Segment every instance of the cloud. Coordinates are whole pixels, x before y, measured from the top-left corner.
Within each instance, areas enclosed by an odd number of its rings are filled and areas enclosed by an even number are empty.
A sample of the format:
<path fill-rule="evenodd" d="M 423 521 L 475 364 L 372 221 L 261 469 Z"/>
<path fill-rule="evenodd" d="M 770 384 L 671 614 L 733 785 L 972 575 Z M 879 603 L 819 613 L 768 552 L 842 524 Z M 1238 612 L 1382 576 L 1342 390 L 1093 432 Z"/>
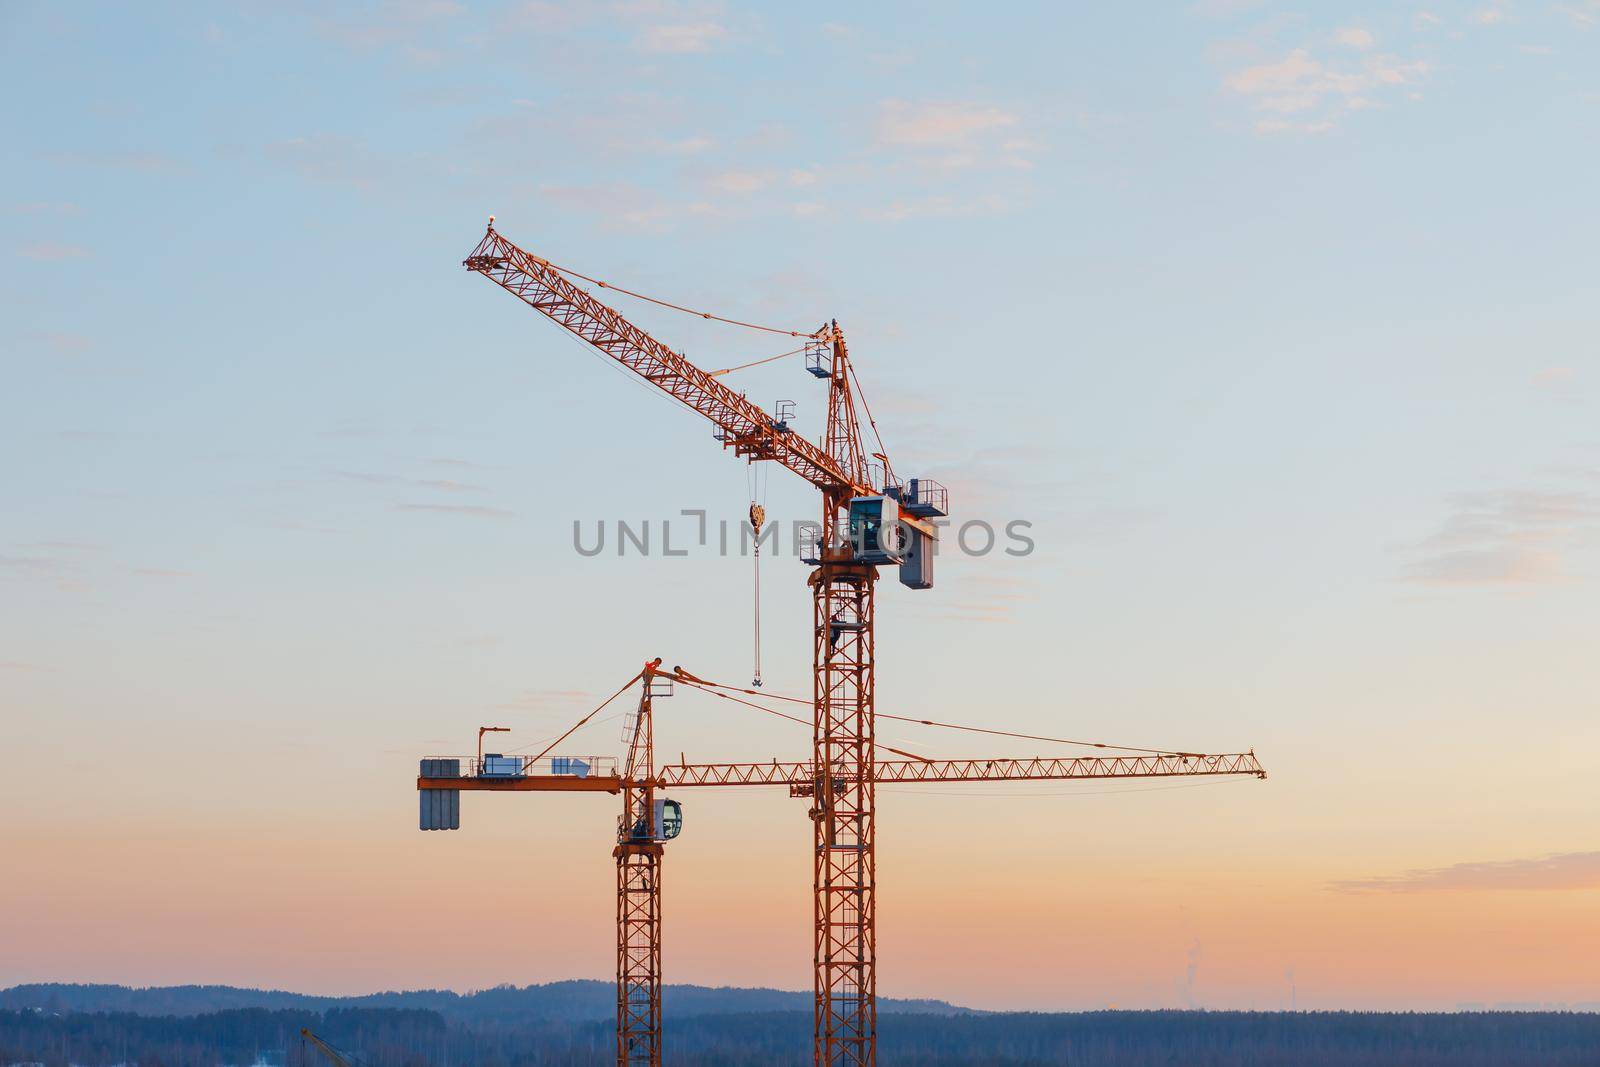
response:
<path fill-rule="evenodd" d="M 1586 0 L 1580 5 L 1567 6 L 1558 9 L 1575 25 L 1582 29 L 1590 29 L 1600 22 L 1600 0 Z"/>
<path fill-rule="evenodd" d="M 1343 111 L 1375 107 L 1374 95 L 1419 83 L 1431 70 L 1427 61 L 1419 60 L 1406 61 L 1392 55 L 1369 55 L 1355 67 L 1335 67 L 1315 58 L 1307 48 L 1296 48 L 1277 61 L 1246 67 L 1224 77 L 1225 88 L 1250 101 L 1253 110 L 1272 115 L 1255 123 L 1259 133 L 1320 132 L 1334 128 L 1336 115 Z M 1361 33 L 1370 38 L 1366 31 L 1344 31 L 1340 34 Z"/>
<path fill-rule="evenodd" d="M 151 151 L 126 151 L 89 153 L 77 152 L 52 154 L 45 157 L 48 161 L 64 166 L 120 170 L 151 174 L 170 174 L 181 173 L 187 169 L 183 163 L 163 153 Z"/>
<path fill-rule="evenodd" d="M 132 572 L 137 575 L 149 577 L 172 578 L 188 577 L 192 576 L 192 572 L 161 568 L 137 568 Z"/>
<path fill-rule="evenodd" d="M 706 134 L 688 136 L 674 140 L 656 142 L 657 147 L 664 151 L 676 154 L 698 154 L 711 150 L 717 146 L 714 139 Z"/>
<path fill-rule="evenodd" d="M 414 503 L 402 503 L 394 505 L 395 510 L 401 511 L 449 514 L 504 520 L 514 517 L 514 512 L 492 507 L 469 505 L 449 505 Z"/>
<path fill-rule="evenodd" d="M 895 199 L 884 207 L 863 209 L 862 216 L 870 221 L 895 222 L 934 218 L 946 218 L 998 214 L 1005 211 L 1009 205 L 1006 199 L 994 193 L 968 197 L 938 194 L 931 194 L 923 197 Z"/>
<path fill-rule="evenodd" d="M 1200 0 L 1191 8 L 1195 13 L 1212 18 L 1230 18 L 1262 6 L 1267 0 Z"/>
<path fill-rule="evenodd" d="M 494 705 L 496 710 L 510 710 L 533 711 L 568 705 L 573 703 L 591 700 L 593 696 L 589 691 L 558 689 L 534 689 L 525 691 L 510 700 Z"/>
<path fill-rule="evenodd" d="M 644 51 L 661 54 L 691 54 L 708 52 L 730 36 L 728 29 L 720 23 L 708 20 L 695 22 L 659 24 L 645 28 L 637 38 L 638 46 Z"/>
<path fill-rule="evenodd" d="M 1415 564 L 1407 577 L 1407 581 L 1443 586 L 1537 585 L 1557 582 L 1567 579 L 1560 554 L 1531 544 L 1511 545 L 1480 549 L 1464 549 L 1443 553 Z"/>
<path fill-rule="evenodd" d="M 16 213 L 28 215 L 51 214 L 75 214 L 79 213 L 79 208 L 75 203 L 64 201 L 34 201 L 15 204 L 13 209 Z"/>
<path fill-rule="evenodd" d="M 540 196 L 570 209 L 586 212 L 598 216 L 606 228 L 614 230 L 660 232 L 671 228 L 675 222 L 680 221 L 684 210 L 675 206 L 652 189 L 626 182 L 608 182 L 593 184 L 546 184 L 539 187 Z"/>
<path fill-rule="evenodd" d="M 1301 122 L 1279 119 L 1260 119 L 1253 125 L 1256 132 L 1265 134 L 1282 133 L 1293 133 L 1314 134 L 1327 132 L 1333 129 L 1334 125 L 1331 121 L 1323 120 L 1308 122 Z"/>
<path fill-rule="evenodd" d="M 379 184 L 392 168 L 383 162 L 361 141 L 337 135 L 323 134 L 309 137 L 297 137 L 267 145 L 265 152 L 267 159 L 296 173 L 309 181 L 332 185 L 347 185 L 360 189 L 370 189 Z"/>
<path fill-rule="evenodd" d="M 351 50 L 364 51 L 393 46 L 406 46 L 412 58 L 426 58 L 427 49 L 420 48 L 413 42 L 436 37 L 439 21 L 461 15 L 465 8 L 452 0 L 387 0 L 346 17 L 319 17 L 312 20 L 316 33 Z"/>
<path fill-rule="evenodd" d="M 20 246 L 17 253 L 22 257 L 41 261 L 62 261 L 90 256 L 89 249 L 79 245 L 47 241 Z"/>
<path fill-rule="evenodd" d="M 1406 893 L 1472 891 L 1556 891 L 1600 888 L 1600 852 L 1569 852 L 1517 860 L 1460 863 L 1446 867 L 1413 869 L 1397 875 L 1331 882 L 1330 889 L 1345 893 Z"/>
<path fill-rule="evenodd" d="M 1372 33 L 1364 28 L 1354 27 L 1346 27 L 1337 31 L 1335 35 L 1336 42 L 1344 46 L 1363 50 L 1371 48 L 1376 44 L 1376 40 Z"/>
<path fill-rule="evenodd" d="M 1567 580 L 1562 552 L 1600 518 L 1600 496 L 1584 493 L 1508 489 L 1451 496 L 1453 510 L 1438 531 L 1411 547 L 1413 558 L 1402 580 L 1409 582 L 1437 586 L 1527 586 L 1547 584 Z"/>
<path fill-rule="evenodd" d="M 93 338 L 83 334 L 59 331 L 46 331 L 29 335 L 30 339 L 35 340 L 54 357 L 65 360 L 72 360 L 81 357 L 94 346 Z"/>
<path fill-rule="evenodd" d="M 877 143 L 886 146 L 933 148 L 953 148 L 971 146 L 985 134 L 1016 127 L 1021 121 L 1016 114 L 997 107 L 970 103 L 934 103 L 914 104 L 899 100 L 887 100 L 880 105 L 877 126 Z"/>
<path fill-rule="evenodd" d="M 0 567 L 23 573 L 46 575 L 55 575 L 71 566 L 60 560 L 47 557 L 0 555 Z"/>
<path fill-rule="evenodd" d="M 486 487 L 474 484 L 460 482 L 448 479 L 412 479 L 406 483 L 416 487 L 434 489 L 446 492 L 486 492 Z"/>
<path fill-rule="evenodd" d="M 987 570 L 963 574 L 959 586 L 960 592 L 948 597 L 930 613 L 935 617 L 954 620 L 992 622 L 1014 622 L 1018 608 L 1035 601 L 1035 586 L 1020 578 Z M 947 528 L 944 535 L 948 542 L 944 550 L 952 554 L 960 550 L 956 542 L 957 533 L 954 528 Z M 1007 543 L 1003 528 L 997 532 L 995 553 L 1000 553 Z M 979 544 L 982 538 L 973 536 L 973 544 Z"/>
<path fill-rule="evenodd" d="M 1473 21 L 1480 25 L 1489 26 L 1501 24 L 1506 21 L 1507 17 L 1505 11 L 1499 8 L 1485 8 L 1475 13 L 1472 17 Z"/>
<path fill-rule="evenodd" d="M 739 170 L 733 170 L 718 174 L 709 179 L 708 184 L 713 191 L 739 195 L 745 195 L 761 191 L 772 183 L 772 175 L 767 173 Z"/>

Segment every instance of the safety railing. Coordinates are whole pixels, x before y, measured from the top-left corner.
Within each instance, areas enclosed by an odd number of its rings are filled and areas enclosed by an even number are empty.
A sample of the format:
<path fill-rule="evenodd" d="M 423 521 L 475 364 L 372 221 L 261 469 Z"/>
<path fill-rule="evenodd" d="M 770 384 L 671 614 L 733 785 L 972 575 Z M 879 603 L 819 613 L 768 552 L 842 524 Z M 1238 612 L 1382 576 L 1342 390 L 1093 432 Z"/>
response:
<path fill-rule="evenodd" d="M 537 758 L 518 754 L 486 754 L 481 760 L 471 757 L 460 759 L 461 777 L 491 779 L 513 779 L 533 777 L 566 777 L 571 778 L 614 777 L 618 775 L 618 759 L 613 756 L 546 756 Z"/>

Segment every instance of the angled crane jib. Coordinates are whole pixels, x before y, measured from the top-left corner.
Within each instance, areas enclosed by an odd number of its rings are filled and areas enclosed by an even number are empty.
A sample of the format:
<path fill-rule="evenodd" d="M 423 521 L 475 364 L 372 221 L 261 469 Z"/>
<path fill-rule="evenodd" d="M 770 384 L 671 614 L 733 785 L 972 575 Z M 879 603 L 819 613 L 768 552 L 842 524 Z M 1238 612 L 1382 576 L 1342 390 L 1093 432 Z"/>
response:
<path fill-rule="evenodd" d="M 780 428 L 768 413 L 629 321 L 570 280 L 555 265 L 516 246 L 491 228 L 463 264 L 469 271 L 477 272 L 717 425 L 720 439 L 740 455 L 777 462 L 828 493 L 869 496 L 874 490 L 847 475 L 827 452 L 802 436 Z"/>

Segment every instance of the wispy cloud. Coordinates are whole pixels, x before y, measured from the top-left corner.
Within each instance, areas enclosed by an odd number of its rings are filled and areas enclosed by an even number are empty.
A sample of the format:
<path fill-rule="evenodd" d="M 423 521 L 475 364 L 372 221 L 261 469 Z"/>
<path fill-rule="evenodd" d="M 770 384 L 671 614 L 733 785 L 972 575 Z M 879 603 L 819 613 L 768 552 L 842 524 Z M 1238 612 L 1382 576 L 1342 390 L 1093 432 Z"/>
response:
<path fill-rule="evenodd" d="M 1015 128 L 1021 121 L 1016 114 L 998 107 L 965 102 L 915 104 L 900 100 L 889 100 L 880 105 L 877 129 L 879 143 L 883 145 L 945 148 L 970 146 L 992 131 Z"/>
<path fill-rule="evenodd" d="M 764 190 L 774 183 L 775 176 L 769 172 L 761 172 L 746 170 L 731 170 L 711 176 L 707 184 L 715 192 L 739 195 L 751 194 Z"/>
<path fill-rule="evenodd" d="M 87 257 L 91 254 L 88 249 L 80 245 L 51 241 L 44 241 L 20 246 L 17 251 L 20 256 L 39 261 L 61 261 Z"/>
<path fill-rule="evenodd" d="M 589 691 L 561 689 L 534 689 L 524 691 L 515 697 L 493 706 L 498 710 L 540 711 L 591 699 L 592 695 Z"/>
<path fill-rule="evenodd" d="M 393 169 L 362 141 L 340 135 L 320 134 L 307 137 L 296 137 L 270 144 L 263 150 L 268 161 L 288 169 L 310 181 L 331 185 L 347 185 L 359 189 L 374 188 Z"/>
<path fill-rule="evenodd" d="M 45 157 L 48 161 L 62 166 L 130 171 L 147 174 L 175 174 L 184 172 L 187 168 L 182 162 L 173 157 L 157 151 L 119 151 L 115 152 L 72 152 L 51 154 Z"/>
<path fill-rule="evenodd" d="M 27 339 L 34 342 L 53 356 L 65 360 L 74 360 L 88 352 L 93 346 L 93 339 L 83 334 L 60 331 L 47 331 L 27 335 Z"/>
<path fill-rule="evenodd" d="M 502 520 L 515 517 L 515 513 L 507 510 L 485 506 L 465 505 L 451 505 L 420 503 L 402 503 L 394 505 L 394 509 L 400 511 L 448 514 Z"/>
<path fill-rule="evenodd" d="M 461 15 L 465 8 L 452 0 L 385 0 L 335 17 L 326 16 L 313 19 L 312 24 L 320 36 L 356 51 L 390 48 L 398 48 L 414 58 L 426 58 L 437 51 L 424 43 L 437 38 L 439 22 Z"/>
<path fill-rule="evenodd" d="M 1373 34 L 1364 28 L 1356 27 L 1346 27 L 1338 30 L 1335 34 L 1335 41 L 1341 45 L 1362 50 L 1370 49 L 1375 46 L 1376 40 Z"/>
<path fill-rule="evenodd" d="M 28 215 L 57 214 L 77 214 L 80 210 L 75 203 L 63 201 L 31 201 L 17 204 L 13 209 L 16 213 Z"/>
<path fill-rule="evenodd" d="M 1460 863 L 1445 867 L 1412 869 L 1396 875 L 1331 882 L 1330 889 L 1345 893 L 1408 893 L 1470 891 L 1550 891 L 1600 888 L 1600 852 L 1568 852 L 1527 859 Z"/>
<path fill-rule="evenodd" d="M 487 487 L 477 484 L 442 478 L 410 478 L 342 469 L 333 469 L 329 473 L 343 479 L 377 485 L 398 485 L 456 493 L 466 492 L 470 493 L 487 492 Z"/>
<path fill-rule="evenodd" d="M 1280 59 L 1241 68 L 1224 77 L 1225 88 L 1248 101 L 1252 110 L 1262 115 L 1254 125 L 1258 133 L 1300 132 L 1315 133 L 1334 129 L 1343 113 L 1377 106 L 1384 95 L 1421 83 L 1431 70 L 1427 60 L 1409 60 L 1387 54 L 1369 54 L 1353 64 L 1334 63 L 1317 58 L 1308 48 L 1294 48 Z M 1367 30 L 1349 29 L 1339 31 L 1338 43 L 1364 52 L 1377 42 Z"/>
<path fill-rule="evenodd" d="M 1557 9 L 1563 14 L 1576 26 L 1582 29 L 1591 29 L 1600 23 L 1600 0 L 1581 0 L 1580 3 L 1566 5 Z"/>
<path fill-rule="evenodd" d="M 1567 580 L 1563 556 L 1585 529 L 1600 521 L 1600 496 L 1587 493 L 1509 489 L 1485 492 L 1456 494 L 1450 500 L 1453 510 L 1438 531 L 1410 548 L 1413 558 L 1404 576 L 1405 581 L 1436 586 L 1531 586 Z"/>
<path fill-rule="evenodd" d="M 667 54 L 688 54 L 708 52 L 728 39 L 731 35 L 727 27 L 716 21 L 704 20 L 684 23 L 663 23 L 645 27 L 639 34 L 637 39 L 639 47 L 647 52 Z"/>
<path fill-rule="evenodd" d="M 412 479 L 406 483 L 417 487 L 457 493 L 461 492 L 472 493 L 488 491 L 483 486 L 446 479 Z"/>

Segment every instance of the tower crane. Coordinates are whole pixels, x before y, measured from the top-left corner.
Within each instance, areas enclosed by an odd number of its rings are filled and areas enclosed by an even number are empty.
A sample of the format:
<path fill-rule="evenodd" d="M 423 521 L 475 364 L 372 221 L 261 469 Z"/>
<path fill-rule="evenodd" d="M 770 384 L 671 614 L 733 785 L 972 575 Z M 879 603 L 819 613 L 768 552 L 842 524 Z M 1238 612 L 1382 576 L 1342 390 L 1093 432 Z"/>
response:
<path fill-rule="evenodd" d="M 752 462 L 777 462 L 811 483 L 822 495 L 820 528 L 801 558 L 815 567 L 808 579 L 813 599 L 813 766 L 819 779 L 814 806 L 814 1062 L 827 1065 L 874 1065 L 876 1031 L 874 733 L 874 590 L 880 565 L 899 564 L 901 581 L 912 588 L 930 588 L 937 529 L 928 520 L 948 513 L 944 488 L 923 479 L 899 484 L 880 441 L 881 474 L 871 468 L 862 442 L 854 375 L 843 330 L 832 320 L 813 332 L 781 331 L 806 342 L 808 370 L 827 383 L 828 397 L 820 445 L 794 431 L 781 409 L 771 415 L 592 296 L 571 277 L 612 289 L 522 249 L 497 232 L 492 217 L 484 236 L 463 263 L 637 375 L 711 421 L 723 446 Z"/>
<path fill-rule="evenodd" d="M 946 490 L 927 479 L 898 480 L 858 385 L 843 331 L 833 319 L 811 332 L 775 329 L 680 307 L 587 277 L 520 248 L 496 231 L 492 216 L 484 236 L 462 264 L 498 285 L 621 366 L 712 422 L 715 439 L 741 459 L 783 465 L 814 486 L 821 495 L 820 523 L 801 548 L 812 596 L 812 749 L 803 780 L 793 777 L 785 782 L 810 797 L 813 828 L 813 1062 L 826 1067 L 874 1067 L 876 1060 L 876 945 L 875 788 L 884 778 L 875 753 L 875 590 L 880 566 L 898 565 L 900 582 L 914 589 L 931 588 L 937 533 L 933 520 L 948 515 Z M 770 414 L 597 299 L 579 281 L 714 320 L 790 336 L 802 341 L 807 370 L 827 385 L 824 431 L 815 444 L 788 424 L 793 407 L 782 403 Z M 624 857 L 641 870 L 660 863 L 652 841 L 619 843 L 619 879 Z M 877 438 L 878 452 L 868 453 L 862 441 L 862 414 Z M 659 1027 L 648 1060 L 624 1059 L 619 1037 L 619 1063 L 659 1061 Z M 485 755 L 477 767 L 477 780 L 500 778 Z M 650 788 L 628 786 L 618 773 L 617 789 L 653 798 Z M 935 774 L 913 780 L 945 780 L 925 767 L 888 773 Z M 740 771 L 720 782 L 680 780 L 679 785 L 733 784 Z M 572 777 L 556 771 L 553 760 L 547 777 Z M 628 1028 L 619 1008 L 619 1034 Z M 624 968 L 619 941 L 619 983 Z"/>
<path fill-rule="evenodd" d="M 708 681 L 677 667 L 663 671 L 659 657 L 648 662 L 623 687 L 534 756 L 479 755 L 475 761 L 441 757 L 424 758 L 417 782 L 422 830 L 460 829 L 460 792 L 602 792 L 622 796 L 616 843 L 616 1047 L 618 1067 L 661 1067 L 663 1043 L 661 945 L 662 911 L 661 880 L 664 843 L 678 837 L 683 825 L 682 805 L 662 795 L 665 790 L 702 787 L 784 786 L 792 796 L 816 800 L 830 778 L 811 761 L 771 761 L 756 763 L 690 763 L 685 759 L 657 768 L 654 759 L 654 700 L 674 695 L 674 682 L 749 704 L 732 693 L 758 695 L 754 691 Z M 1117 755 L 988 759 L 873 758 L 869 772 L 875 784 L 1245 776 L 1264 778 L 1267 774 L 1253 752 L 1219 754 L 1099 747 L 1122 750 Z M 620 771 L 614 757 L 550 756 L 553 750 L 634 685 L 640 686 L 636 705 L 625 720 L 626 757 Z M 913 718 L 923 725 L 968 728 Z"/>

